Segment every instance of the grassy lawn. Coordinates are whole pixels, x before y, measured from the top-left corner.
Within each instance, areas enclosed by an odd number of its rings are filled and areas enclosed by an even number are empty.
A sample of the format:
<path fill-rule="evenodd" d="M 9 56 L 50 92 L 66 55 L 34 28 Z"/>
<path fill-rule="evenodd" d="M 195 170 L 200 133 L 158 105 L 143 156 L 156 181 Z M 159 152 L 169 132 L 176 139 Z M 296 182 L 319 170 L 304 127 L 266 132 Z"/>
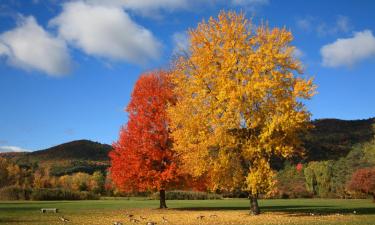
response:
<path fill-rule="evenodd" d="M 134 217 L 140 221 L 138 224 L 146 224 L 147 221 L 153 221 L 159 224 L 165 224 L 162 220 L 163 216 L 169 220 L 168 224 L 231 224 L 235 225 L 248 224 L 301 224 L 342 225 L 346 224 L 371 225 L 375 225 L 375 204 L 368 200 L 309 199 L 273 200 L 264 200 L 260 201 L 262 213 L 260 216 L 252 216 L 248 215 L 248 200 L 244 199 L 216 200 L 184 200 L 166 201 L 170 209 L 164 210 L 157 210 L 158 201 L 146 200 L 137 198 L 128 200 L 106 200 L 84 201 L 40 201 L 36 202 L 28 201 L 0 202 L 0 224 L 44 225 L 63 224 L 57 217 L 63 216 L 71 220 L 68 224 L 82 224 L 90 225 L 113 224 L 114 221 L 119 221 L 125 224 L 134 224 L 124 215 L 127 213 L 134 214 Z M 40 214 L 40 208 L 47 208 L 49 207 L 58 208 L 61 212 L 57 214 L 51 213 Z M 205 216 L 202 220 L 196 218 L 200 215 Z M 140 216 L 148 218 L 144 221 Z"/>

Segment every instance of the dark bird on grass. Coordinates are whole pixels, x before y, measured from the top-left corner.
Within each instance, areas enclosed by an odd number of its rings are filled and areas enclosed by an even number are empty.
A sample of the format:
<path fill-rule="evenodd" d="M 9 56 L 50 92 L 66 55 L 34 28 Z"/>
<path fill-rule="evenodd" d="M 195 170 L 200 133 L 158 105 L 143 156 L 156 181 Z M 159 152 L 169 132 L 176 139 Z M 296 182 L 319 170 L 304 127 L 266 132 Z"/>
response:
<path fill-rule="evenodd" d="M 127 217 L 130 218 L 134 217 L 134 215 L 132 214 L 126 214 Z"/>
<path fill-rule="evenodd" d="M 147 225 L 156 225 L 158 223 L 151 221 L 150 221 L 145 224 Z"/>
<path fill-rule="evenodd" d="M 219 216 L 216 215 L 214 214 L 209 216 L 212 218 L 215 218 Z"/>
<path fill-rule="evenodd" d="M 70 220 L 66 218 L 62 217 L 59 217 L 59 219 L 63 222 L 70 222 Z"/>
<path fill-rule="evenodd" d="M 204 219 L 205 216 L 201 215 L 197 216 L 196 218 L 201 220 Z"/>
<path fill-rule="evenodd" d="M 148 218 L 141 216 L 139 217 L 143 220 L 146 220 Z"/>
<path fill-rule="evenodd" d="M 136 223 L 140 222 L 138 219 L 132 218 L 131 217 L 130 222 Z"/>
<path fill-rule="evenodd" d="M 164 223 L 168 223 L 169 222 L 163 215 L 162 219 Z"/>
<path fill-rule="evenodd" d="M 117 222 L 117 221 L 112 224 L 114 225 L 123 225 L 121 222 Z"/>

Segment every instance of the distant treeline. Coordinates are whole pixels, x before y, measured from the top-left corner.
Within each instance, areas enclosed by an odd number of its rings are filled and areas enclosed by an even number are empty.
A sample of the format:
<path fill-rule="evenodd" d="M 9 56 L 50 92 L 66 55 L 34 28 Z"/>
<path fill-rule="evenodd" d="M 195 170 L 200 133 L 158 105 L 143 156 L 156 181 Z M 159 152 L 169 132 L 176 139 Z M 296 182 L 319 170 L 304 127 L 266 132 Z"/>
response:
<path fill-rule="evenodd" d="M 322 197 L 344 198 L 365 197 L 365 195 L 350 191 L 348 185 L 353 173 L 362 168 L 375 168 L 374 117 L 373 119 L 348 121 L 333 119 L 313 120 L 314 129 L 307 135 L 302 138 L 305 144 L 306 152 L 305 156 L 287 161 L 283 161 L 276 159 L 273 165 L 277 172 L 277 186 L 270 197 L 277 198 Z M 75 199 L 85 199 L 96 198 L 100 196 L 122 196 L 126 195 L 116 189 L 107 175 L 107 170 L 109 163 L 107 155 L 111 146 L 85 140 L 80 140 L 67 143 L 44 150 L 30 153 L 0 153 L 0 199 L 60 199 L 64 198 Z M 225 193 L 218 193 L 224 197 L 248 197 L 248 194 L 239 190 Z M 132 195 L 141 195 L 155 197 L 152 193 L 133 193 Z M 181 199 L 186 193 L 174 198 Z M 188 198 L 199 198 L 198 195 Z"/>
<path fill-rule="evenodd" d="M 85 172 L 73 172 L 75 169 L 84 166 L 76 161 L 75 165 L 68 170 L 64 168 L 58 169 L 41 168 L 37 167 L 29 168 L 21 167 L 8 159 L 0 158 L 0 199 L 5 200 L 57 200 L 68 199 L 72 200 L 89 199 L 96 199 L 102 196 L 128 196 L 116 189 L 109 178 L 106 174 L 105 165 L 101 167 L 92 167 L 92 170 L 100 168 L 98 170 Z M 347 155 L 334 160 L 311 161 L 306 163 L 299 163 L 285 162 L 283 168 L 278 171 L 277 176 L 277 184 L 273 194 L 266 197 L 277 198 L 309 198 L 313 197 L 332 198 L 358 198 L 367 197 L 364 194 L 352 191 L 348 188 L 348 184 L 351 179 L 354 172 L 362 168 L 375 168 L 375 142 L 371 141 L 367 143 L 355 145 Z M 237 190 L 237 191 L 213 194 L 201 193 L 192 194 L 192 192 L 174 191 L 167 193 L 167 198 L 172 199 L 208 199 L 226 197 L 248 197 L 247 193 Z M 159 197 L 154 193 L 135 193 L 129 195 L 145 195 L 155 199 Z"/>
<path fill-rule="evenodd" d="M 278 184 L 274 197 L 285 198 L 313 197 L 330 198 L 357 198 L 364 197 L 367 195 L 351 191 L 348 185 L 354 172 L 363 168 L 375 168 L 375 142 L 371 140 L 371 142 L 354 146 L 348 154 L 336 160 L 331 160 L 313 161 L 303 164 L 293 165 L 288 162 L 285 163 L 285 167 L 277 173 L 277 178 Z"/>

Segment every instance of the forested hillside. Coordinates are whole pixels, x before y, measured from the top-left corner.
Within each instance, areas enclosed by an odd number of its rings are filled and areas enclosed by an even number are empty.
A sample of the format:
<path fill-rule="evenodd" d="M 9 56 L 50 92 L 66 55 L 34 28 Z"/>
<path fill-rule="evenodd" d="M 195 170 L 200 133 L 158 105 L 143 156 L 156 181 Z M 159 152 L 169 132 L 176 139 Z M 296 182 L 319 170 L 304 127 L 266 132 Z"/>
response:
<path fill-rule="evenodd" d="M 374 132 L 375 118 L 369 118 L 371 119 L 357 120 L 322 119 L 313 121 L 314 128 L 305 136 L 303 138 L 306 150 L 306 161 L 319 160 L 337 159 L 348 154 L 352 147 L 355 145 L 368 142 L 374 138 Z"/>
<path fill-rule="evenodd" d="M 111 148 L 110 145 L 100 143 L 87 140 L 78 140 L 58 145 L 47 149 L 32 152 L 8 153 L 3 153 L 0 155 L 25 168 L 36 168 L 41 167 L 48 168 L 52 175 L 56 175 L 58 176 L 66 174 L 71 174 L 77 172 L 81 172 L 92 173 L 97 170 L 104 172 L 108 165 L 109 161 L 108 154 Z"/>
<path fill-rule="evenodd" d="M 313 121 L 314 127 L 308 134 L 303 136 L 306 150 L 305 156 L 288 161 L 277 161 L 277 186 L 273 197 L 343 197 L 354 196 L 346 188 L 352 174 L 358 169 L 375 166 L 375 149 L 374 130 L 375 118 L 369 119 L 348 121 L 335 119 L 322 119 Z M 75 190 L 99 190 L 104 191 L 104 181 L 109 165 L 108 154 L 112 146 L 86 140 L 78 140 L 42 150 L 31 152 L 0 153 L 0 167 L 6 172 L 0 183 L 0 188 L 15 185 L 39 187 L 62 187 Z M 107 187 L 113 188 L 111 181 L 107 179 Z M 226 193 L 235 197 L 235 193 Z M 246 194 L 239 192 L 238 196 Z M 93 182 L 98 185 L 92 186 Z M 114 193 L 112 189 L 109 193 Z"/>
<path fill-rule="evenodd" d="M 306 150 L 305 161 L 311 161 L 337 159 L 348 154 L 354 145 L 368 142 L 374 138 L 374 132 L 375 118 L 369 118 L 371 119 L 355 120 L 321 119 L 312 121 L 314 127 L 308 134 L 303 136 Z M 18 164 L 36 163 L 41 164 L 61 164 L 61 161 L 91 161 L 104 162 L 108 163 L 108 153 L 111 149 L 111 145 L 85 140 L 77 140 L 52 147 L 47 149 L 31 152 L 22 152 L 0 153 L 0 156 L 11 159 Z"/>

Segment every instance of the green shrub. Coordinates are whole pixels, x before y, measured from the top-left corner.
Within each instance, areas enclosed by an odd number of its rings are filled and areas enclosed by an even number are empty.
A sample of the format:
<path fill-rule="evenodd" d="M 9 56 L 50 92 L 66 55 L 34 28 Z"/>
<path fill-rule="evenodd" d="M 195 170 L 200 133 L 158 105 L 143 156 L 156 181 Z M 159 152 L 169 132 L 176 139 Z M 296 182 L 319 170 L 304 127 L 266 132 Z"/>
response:
<path fill-rule="evenodd" d="M 87 191 L 77 192 L 69 190 L 54 188 L 55 189 L 46 188 L 42 188 L 40 189 L 34 189 L 31 195 L 31 199 L 34 200 L 88 200 L 99 199 L 99 196 L 96 195 Z"/>
<path fill-rule="evenodd" d="M 222 199 L 222 196 L 214 193 L 199 192 L 189 191 L 167 191 L 166 194 L 166 200 L 199 200 L 218 199 Z M 150 196 L 152 200 L 153 199 L 160 199 L 159 192 L 155 192 Z"/>
<path fill-rule="evenodd" d="M 29 189 L 22 188 L 17 186 L 8 186 L 0 189 L 0 199 L 3 200 L 26 200 L 30 199 L 31 190 Z"/>
<path fill-rule="evenodd" d="M 249 197 L 249 193 L 246 191 L 244 191 L 240 189 L 236 189 L 232 191 L 225 191 L 221 193 L 220 193 L 223 198 L 247 198 Z"/>
<path fill-rule="evenodd" d="M 82 191 L 80 192 L 79 193 L 80 199 L 83 200 L 97 200 L 101 197 L 100 196 L 91 192 L 86 191 Z"/>
<path fill-rule="evenodd" d="M 305 176 L 302 170 L 298 170 L 296 166 L 288 161 L 284 163 L 284 168 L 278 172 L 276 177 L 277 181 L 276 186 L 276 192 L 270 197 L 275 198 L 287 199 L 290 198 L 309 198 L 313 197 L 312 192 L 308 191 L 306 187 L 306 183 Z M 300 164 L 302 167 L 304 165 Z"/>

